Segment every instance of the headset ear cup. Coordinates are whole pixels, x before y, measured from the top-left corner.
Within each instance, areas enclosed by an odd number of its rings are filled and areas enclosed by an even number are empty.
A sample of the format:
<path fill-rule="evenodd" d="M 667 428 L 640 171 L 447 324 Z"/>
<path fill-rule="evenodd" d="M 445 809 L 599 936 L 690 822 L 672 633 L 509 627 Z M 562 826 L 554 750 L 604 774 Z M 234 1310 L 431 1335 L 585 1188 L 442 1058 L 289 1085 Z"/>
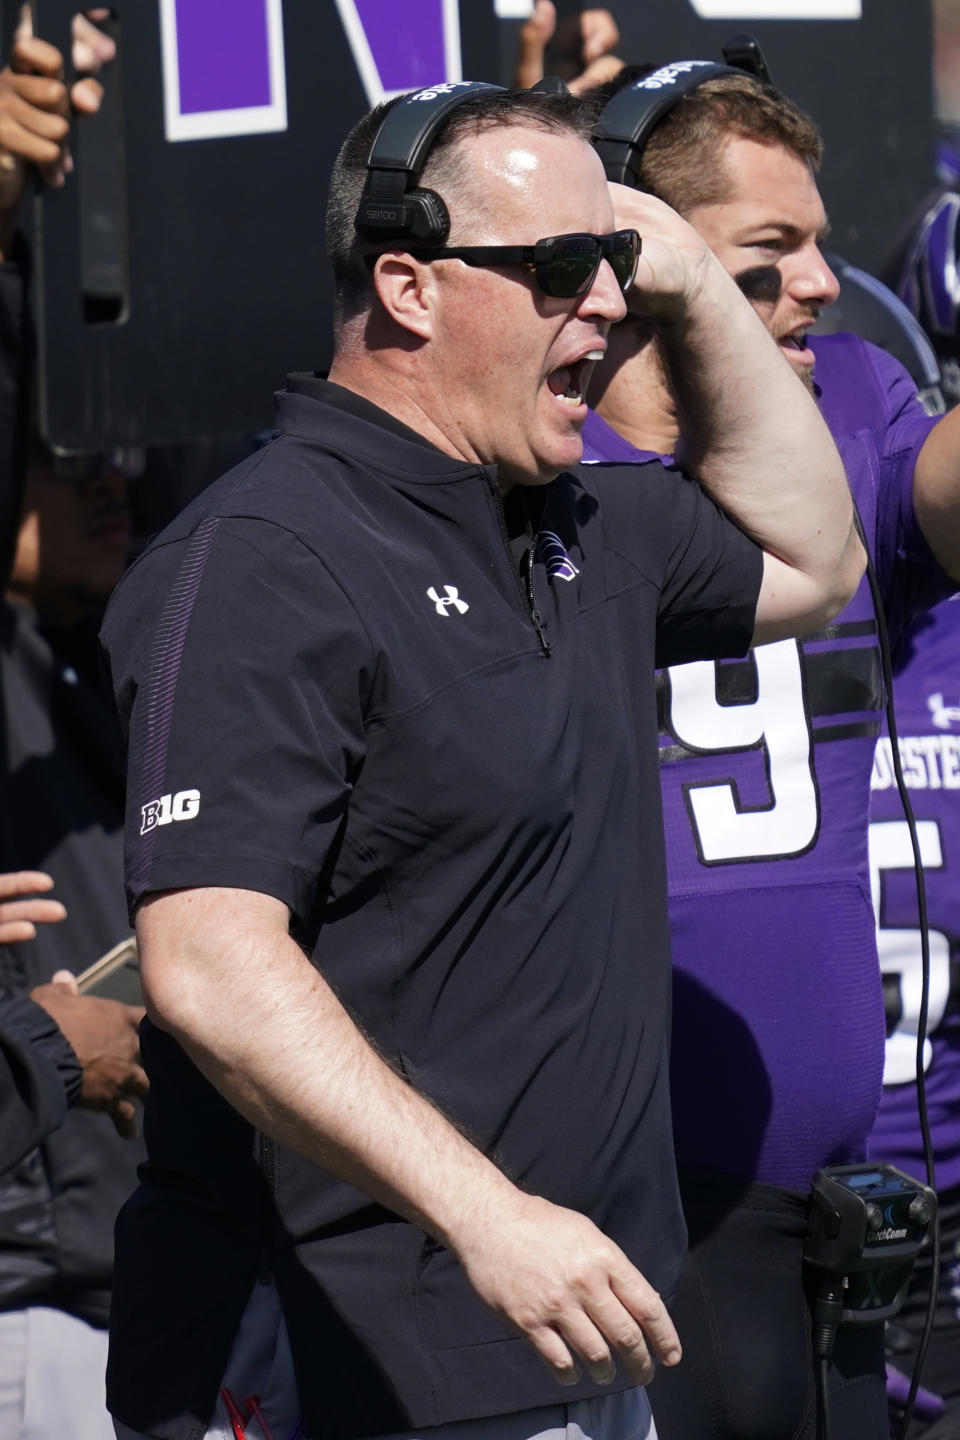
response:
<path fill-rule="evenodd" d="M 414 189 L 403 196 L 401 200 L 385 202 L 372 196 L 366 196 L 362 199 L 354 227 L 365 239 L 383 242 L 395 241 L 442 245 L 449 235 L 450 217 L 443 199 L 433 190 Z"/>
<path fill-rule="evenodd" d="M 438 193 L 427 189 L 414 189 L 405 195 L 405 204 L 410 207 L 407 234 L 425 244 L 443 245 L 449 236 L 450 226 L 450 216 L 444 201 Z"/>

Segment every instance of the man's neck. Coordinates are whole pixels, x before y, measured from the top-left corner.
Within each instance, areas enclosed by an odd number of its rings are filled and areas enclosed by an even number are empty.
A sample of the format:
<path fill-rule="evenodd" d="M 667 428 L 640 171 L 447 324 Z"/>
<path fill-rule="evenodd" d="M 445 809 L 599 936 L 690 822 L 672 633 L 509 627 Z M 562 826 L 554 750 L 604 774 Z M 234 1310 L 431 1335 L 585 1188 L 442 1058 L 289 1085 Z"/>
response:
<path fill-rule="evenodd" d="M 434 421 L 422 404 L 423 388 L 410 383 L 402 366 L 390 370 L 361 358 L 338 354 L 334 358 L 328 377 L 329 381 L 351 391 L 380 408 L 446 454 L 458 459 L 468 459 Z"/>
<path fill-rule="evenodd" d="M 670 455 L 674 453 L 678 438 L 678 428 L 675 402 L 655 346 L 648 345 L 618 368 L 595 401 L 590 397 L 595 410 L 618 434 L 638 450 Z"/>

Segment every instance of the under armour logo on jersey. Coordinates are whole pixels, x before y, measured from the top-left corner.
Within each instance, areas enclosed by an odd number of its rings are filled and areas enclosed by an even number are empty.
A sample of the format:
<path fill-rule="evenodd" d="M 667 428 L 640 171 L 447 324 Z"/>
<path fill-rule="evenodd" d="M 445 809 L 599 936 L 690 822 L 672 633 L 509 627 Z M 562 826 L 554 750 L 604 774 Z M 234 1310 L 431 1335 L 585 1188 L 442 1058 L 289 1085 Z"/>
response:
<path fill-rule="evenodd" d="M 540 557 L 547 571 L 548 576 L 571 582 L 580 572 L 569 556 L 560 538 L 555 532 L 541 531 L 538 536 L 537 547 Z"/>
<path fill-rule="evenodd" d="M 459 614 L 465 614 L 469 608 L 469 604 L 459 598 L 457 587 L 445 584 L 444 589 L 445 593 L 443 597 L 439 596 L 435 587 L 430 586 L 426 592 L 427 596 L 434 604 L 438 614 L 445 617 L 449 615 L 450 607 L 454 608 Z"/>
<path fill-rule="evenodd" d="M 927 702 L 934 725 L 941 729 L 948 729 L 951 724 L 960 724 L 960 707 L 950 706 L 945 706 L 942 691 L 929 696 Z"/>

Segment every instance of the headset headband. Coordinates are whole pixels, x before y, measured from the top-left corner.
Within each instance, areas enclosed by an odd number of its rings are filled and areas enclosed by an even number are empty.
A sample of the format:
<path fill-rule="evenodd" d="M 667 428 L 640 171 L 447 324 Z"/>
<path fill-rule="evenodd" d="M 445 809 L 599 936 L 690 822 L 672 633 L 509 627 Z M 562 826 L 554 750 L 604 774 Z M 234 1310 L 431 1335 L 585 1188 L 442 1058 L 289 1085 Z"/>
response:
<path fill-rule="evenodd" d="M 368 239 L 393 239 L 442 244 L 449 229 L 449 217 L 441 198 L 432 191 L 416 189 L 416 183 L 438 132 L 451 110 L 480 93 L 501 91 L 503 87 L 483 82 L 460 81 L 431 86 L 407 95 L 387 112 L 373 142 L 367 162 L 368 178 L 355 221 L 356 229 Z"/>
<path fill-rule="evenodd" d="M 664 116 L 688 94 L 709 80 L 726 75 L 750 74 L 770 84 L 770 74 L 757 41 L 751 35 L 735 35 L 723 47 L 724 63 L 702 60 L 685 60 L 668 64 L 616 92 L 604 107 L 594 131 L 594 145 L 602 159 L 608 180 L 641 188 L 640 170 L 643 154 L 651 134 Z"/>

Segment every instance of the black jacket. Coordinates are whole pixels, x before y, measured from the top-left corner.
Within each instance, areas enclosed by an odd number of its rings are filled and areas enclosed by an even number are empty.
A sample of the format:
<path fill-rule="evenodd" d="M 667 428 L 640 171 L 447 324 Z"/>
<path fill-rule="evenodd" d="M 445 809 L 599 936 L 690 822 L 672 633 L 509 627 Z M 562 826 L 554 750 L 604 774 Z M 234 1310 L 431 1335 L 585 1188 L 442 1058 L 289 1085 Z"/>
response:
<path fill-rule="evenodd" d="M 82 1069 L 75 1053 L 52 1017 L 39 1005 L 25 998 L 0 999 L 0 1175 L 9 1170 L 63 1123 L 69 1105 L 76 1101 L 82 1088 Z"/>
<path fill-rule="evenodd" d="M 657 465 L 566 475 L 533 496 L 530 525 L 519 489 L 503 507 L 493 471 L 451 459 L 357 396 L 311 379 L 296 379 L 279 402 L 280 439 L 215 486 L 167 530 L 120 584 L 104 625 L 118 699 L 130 727 L 126 878 L 132 904 L 153 890 L 208 885 L 256 889 L 284 900 L 313 959 L 379 1047 L 526 1188 L 589 1214 L 663 1291 L 674 1285 L 684 1245 L 671 1145 L 665 1057 L 669 976 L 653 663 L 743 651 L 751 640 L 761 554 L 691 483 Z M 360 1436 L 533 1407 L 556 1400 L 555 1381 L 472 1292 L 456 1260 L 413 1227 L 253 1131 L 204 1080 L 171 1038 L 145 1023 L 142 1046 L 152 1085 L 146 1121 L 150 1165 L 120 1220 L 109 1391 L 113 1412 L 134 1429 L 184 1438 L 206 1421 L 257 1267 L 273 1268 L 284 1307 L 308 1434 Z M 567 1398 L 602 1393 L 584 1380 Z"/>

